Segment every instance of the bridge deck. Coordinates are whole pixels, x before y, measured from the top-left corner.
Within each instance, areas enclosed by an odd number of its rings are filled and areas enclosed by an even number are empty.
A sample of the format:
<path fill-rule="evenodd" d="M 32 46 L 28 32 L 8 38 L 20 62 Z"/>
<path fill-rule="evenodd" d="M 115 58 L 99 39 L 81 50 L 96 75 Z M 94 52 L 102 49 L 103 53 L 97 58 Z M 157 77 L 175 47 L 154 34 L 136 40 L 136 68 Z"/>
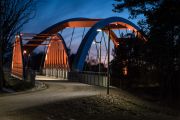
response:
<path fill-rule="evenodd" d="M 51 77 L 53 76 L 49 77 L 50 76 L 37 75 L 35 79 L 36 80 L 50 81 L 57 81 L 62 80 L 66 80 L 68 79 L 61 78 Z"/>

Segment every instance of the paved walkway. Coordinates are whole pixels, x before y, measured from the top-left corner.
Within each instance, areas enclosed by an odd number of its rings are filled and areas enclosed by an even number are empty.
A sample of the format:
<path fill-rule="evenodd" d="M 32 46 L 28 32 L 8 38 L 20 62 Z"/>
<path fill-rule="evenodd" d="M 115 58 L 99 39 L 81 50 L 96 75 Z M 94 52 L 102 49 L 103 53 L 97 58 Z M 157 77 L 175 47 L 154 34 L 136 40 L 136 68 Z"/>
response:
<path fill-rule="evenodd" d="M 11 119 L 7 119 L 7 114 L 14 111 L 30 107 L 45 104 L 50 103 L 55 101 L 71 99 L 72 98 L 87 96 L 90 96 L 102 93 L 105 93 L 105 89 L 101 88 L 94 87 L 89 85 L 79 83 L 75 83 L 61 80 L 58 80 L 53 78 L 52 81 L 44 81 L 48 86 L 48 88 L 44 90 L 40 91 L 31 92 L 25 93 L 15 94 L 17 95 L 1 96 L 0 99 L 0 120 L 9 120 Z M 39 77 L 38 80 L 40 80 Z"/>
<path fill-rule="evenodd" d="M 65 80 L 62 78 L 58 78 L 45 76 L 40 75 L 36 75 L 36 80 L 40 80 L 41 82 L 41 80 L 46 81 L 52 81 Z"/>

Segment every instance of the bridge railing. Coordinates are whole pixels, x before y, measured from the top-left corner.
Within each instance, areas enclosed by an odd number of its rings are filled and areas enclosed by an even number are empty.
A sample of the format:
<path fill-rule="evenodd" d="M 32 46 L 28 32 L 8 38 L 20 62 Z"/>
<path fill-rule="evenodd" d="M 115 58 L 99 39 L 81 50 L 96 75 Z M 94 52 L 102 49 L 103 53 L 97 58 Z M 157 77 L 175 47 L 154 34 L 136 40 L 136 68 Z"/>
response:
<path fill-rule="evenodd" d="M 67 79 L 68 77 L 68 70 L 64 69 L 60 69 L 52 68 L 49 69 L 47 68 L 42 70 L 42 75 L 53 77 Z"/>
<path fill-rule="evenodd" d="M 101 86 L 106 87 L 107 85 L 107 73 L 103 72 L 94 72 L 86 71 L 80 72 L 72 71 L 68 73 L 68 80 L 71 81 L 84 83 L 92 85 Z"/>

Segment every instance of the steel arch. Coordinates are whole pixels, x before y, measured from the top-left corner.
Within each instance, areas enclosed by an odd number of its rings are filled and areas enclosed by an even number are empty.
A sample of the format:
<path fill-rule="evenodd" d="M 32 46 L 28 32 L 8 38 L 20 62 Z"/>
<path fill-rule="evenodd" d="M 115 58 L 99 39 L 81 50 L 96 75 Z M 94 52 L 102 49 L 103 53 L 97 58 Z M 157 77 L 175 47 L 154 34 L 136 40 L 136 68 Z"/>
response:
<path fill-rule="evenodd" d="M 44 65 L 43 67 L 44 69 L 49 68 L 47 69 L 52 69 L 52 67 L 53 65 L 54 68 L 59 69 L 60 66 L 63 66 L 63 70 L 64 68 L 68 70 L 69 70 L 68 54 L 67 48 L 63 39 L 61 35 L 57 33 L 56 35 L 52 36 L 49 44 L 46 51 L 46 55 L 44 59 L 45 59 L 44 61 Z M 51 62 L 52 64 L 52 65 L 51 67 Z"/>
<path fill-rule="evenodd" d="M 57 23 L 47 28 L 35 36 L 33 39 L 45 39 L 52 35 L 52 34 L 56 34 L 60 31 L 66 28 L 83 27 L 91 27 L 99 21 L 102 19 L 98 19 L 82 18 L 70 18 L 72 19 L 68 19 Z M 29 52 L 31 52 L 37 47 L 24 47 L 25 50 L 29 50 Z M 30 41 L 26 44 L 31 44 L 35 43 L 32 41 Z M 41 41 L 37 42 L 36 40 L 36 44 L 40 44 L 43 42 Z"/>
<path fill-rule="evenodd" d="M 97 23 L 97 22 L 101 20 L 102 19 L 98 19 L 82 18 L 70 18 L 72 19 L 68 19 L 57 23 L 49 27 L 40 33 L 40 34 L 51 33 L 49 34 L 54 34 L 66 28 L 71 27 L 71 28 L 76 27 L 90 27 Z"/>
<path fill-rule="evenodd" d="M 84 70 L 83 69 L 84 63 L 89 50 L 93 41 L 98 33 L 97 29 L 102 29 L 113 23 L 122 25 L 129 29 L 134 31 L 138 34 L 141 30 L 140 28 L 128 20 L 120 17 L 112 17 L 105 19 L 101 20 L 98 22 L 93 26 L 92 26 L 85 36 L 81 43 L 79 48 L 78 49 L 77 54 L 75 60 L 73 64 L 73 70 L 80 71 Z M 145 37 L 143 36 L 142 36 L 145 41 L 146 41 Z M 142 35 L 142 33 L 139 34 Z"/>
<path fill-rule="evenodd" d="M 81 18 L 74 18 L 65 20 L 57 23 L 49 27 L 41 32 L 36 36 L 35 35 L 34 39 L 45 39 L 53 34 L 57 34 L 60 31 L 66 28 L 89 27 L 90 27 L 89 31 L 87 33 L 84 38 L 81 42 L 80 46 L 78 49 L 77 55 L 74 62 L 73 67 L 73 69 L 78 70 L 82 70 L 87 53 L 93 40 L 97 34 L 97 29 L 102 28 L 100 29 L 107 27 L 107 25 L 112 29 L 130 29 L 138 33 L 139 32 L 142 37 L 144 37 L 139 31 L 140 31 L 140 28 L 128 20 L 125 19 L 120 17 L 111 17 L 109 18 L 103 19 L 99 19 Z M 115 35 L 113 31 L 110 31 L 110 36 L 115 45 L 116 45 L 116 40 L 118 40 L 117 36 Z M 28 47 L 23 49 L 27 49 L 30 51 L 34 50 L 37 47 Z M 35 43 L 41 44 L 41 41 L 37 42 Z M 26 44 L 33 44 L 33 42 L 30 42 Z M 108 32 L 106 31 L 105 31 L 106 33 Z M 44 37 L 41 36 L 45 35 L 44 36 Z M 142 39 L 146 40 L 144 38 Z"/>

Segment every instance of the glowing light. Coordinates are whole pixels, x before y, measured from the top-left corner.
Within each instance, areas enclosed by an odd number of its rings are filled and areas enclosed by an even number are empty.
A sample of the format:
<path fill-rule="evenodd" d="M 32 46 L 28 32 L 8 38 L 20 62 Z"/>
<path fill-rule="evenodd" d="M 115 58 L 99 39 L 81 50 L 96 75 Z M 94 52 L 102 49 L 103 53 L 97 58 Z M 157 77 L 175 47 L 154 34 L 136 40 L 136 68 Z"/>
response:
<path fill-rule="evenodd" d="M 23 54 L 27 54 L 27 51 L 25 50 L 24 49 Z"/>
<path fill-rule="evenodd" d="M 94 42 L 93 40 L 93 44 L 96 44 L 95 40 Z"/>
<path fill-rule="evenodd" d="M 47 56 L 46 54 L 45 60 L 47 60 Z"/>
<path fill-rule="evenodd" d="M 127 67 L 124 67 L 123 69 L 123 73 L 126 77 L 127 73 L 128 75 L 128 71 Z"/>
<path fill-rule="evenodd" d="M 12 60 L 12 70 L 14 66 L 13 67 L 14 62 Z"/>
<path fill-rule="evenodd" d="M 101 29 L 97 29 L 97 32 L 101 32 L 103 30 Z"/>

